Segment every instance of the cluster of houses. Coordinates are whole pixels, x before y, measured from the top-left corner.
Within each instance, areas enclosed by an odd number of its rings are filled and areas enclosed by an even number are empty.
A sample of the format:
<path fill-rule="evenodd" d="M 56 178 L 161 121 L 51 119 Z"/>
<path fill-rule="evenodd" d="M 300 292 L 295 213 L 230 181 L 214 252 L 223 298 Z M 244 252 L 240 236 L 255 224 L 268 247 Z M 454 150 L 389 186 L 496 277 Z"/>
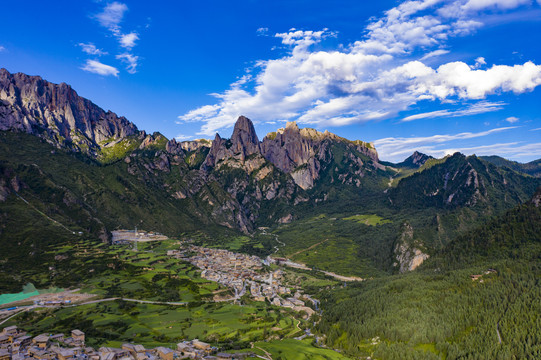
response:
<path fill-rule="evenodd" d="M 84 355 L 84 358 L 90 358 L 96 352 L 91 348 L 85 348 L 85 334 L 79 330 L 72 330 L 70 338 L 62 334 L 57 334 L 51 335 L 47 334 L 43 334 L 33 337 L 17 328 L 17 326 L 11 326 L 3 329 L 0 335 L 0 360 L 37 359 L 56 359 L 63 360 L 74 359 L 80 355 Z M 99 356 L 94 359 L 100 360 Z"/>
<path fill-rule="evenodd" d="M 313 309 L 306 306 L 297 293 L 295 297 L 287 297 L 283 296 L 291 293 L 290 288 L 283 286 L 282 281 L 284 274 L 282 270 L 278 270 L 266 273 L 262 271 L 265 261 L 258 257 L 240 253 L 236 253 L 221 249 L 213 249 L 189 245 L 181 250 L 169 250 L 167 254 L 188 262 L 202 270 L 201 275 L 205 279 L 217 282 L 234 290 L 237 299 L 244 295 L 249 290 L 251 298 L 258 302 L 266 299 L 276 306 L 291 308 L 296 311 L 303 311 L 309 316 L 315 313 Z"/>
<path fill-rule="evenodd" d="M 25 359 L 48 360 L 165 360 L 188 359 L 221 360 L 244 359 L 255 355 L 251 353 L 239 353 L 235 354 L 220 352 L 209 344 L 197 339 L 190 341 L 184 341 L 178 344 L 175 350 L 164 347 L 159 347 L 152 349 L 146 349 L 143 345 L 123 344 L 121 348 L 102 347 L 96 350 L 91 347 L 85 347 L 85 333 L 79 330 L 71 330 L 71 337 L 66 337 L 62 334 L 49 335 L 43 334 L 33 337 L 22 331 L 15 326 L 11 326 L 3 329 L 0 335 L 0 360 L 21 360 Z"/>

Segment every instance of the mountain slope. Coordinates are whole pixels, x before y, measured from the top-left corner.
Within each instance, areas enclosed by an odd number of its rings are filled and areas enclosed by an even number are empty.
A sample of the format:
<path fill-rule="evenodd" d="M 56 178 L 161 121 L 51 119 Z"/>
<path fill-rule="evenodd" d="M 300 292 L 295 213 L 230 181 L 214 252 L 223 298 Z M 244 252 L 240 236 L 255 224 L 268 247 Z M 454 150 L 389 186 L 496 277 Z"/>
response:
<path fill-rule="evenodd" d="M 123 117 L 119 117 L 110 111 L 106 112 L 88 100 L 78 96 L 76 92 L 68 85 L 64 83 L 58 85 L 48 82 L 37 76 L 29 76 L 21 73 L 13 74 L 2 68 L 0 72 L 0 130 L 17 130 L 40 136 L 47 141 L 57 146 L 84 152 L 96 156 L 98 151 L 102 146 L 113 144 L 120 140 L 132 135 L 137 135 L 139 132 L 136 126 Z"/>
<path fill-rule="evenodd" d="M 528 163 L 519 163 L 514 161 L 508 160 L 498 156 L 481 156 L 480 158 L 495 165 L 499 167 L 506 167 L 515 171 L 526 174 L 536 177 L 541 177 L 541 159 L 535 160 Z"/>

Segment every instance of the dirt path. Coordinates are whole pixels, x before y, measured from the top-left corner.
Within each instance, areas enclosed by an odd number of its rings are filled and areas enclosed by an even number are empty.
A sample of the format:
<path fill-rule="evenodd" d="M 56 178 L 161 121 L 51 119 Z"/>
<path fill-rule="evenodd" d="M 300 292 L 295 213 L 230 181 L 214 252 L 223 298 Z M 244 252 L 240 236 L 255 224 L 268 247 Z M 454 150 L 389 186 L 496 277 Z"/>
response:
<path fill-rule="evenodd" d="M 41 211 L 39 210 L 16 192 L 15 191 L 15 195 L 21 200 L 34 210 L 46 218 L 50 221 L 66 230 L 67 231 L 73 234 L 75 234 L 75 232 L 71 230 L 67 227 L 61 223 L 53 219 Z"/>
<path fill-rule="evenodd" d="M 324 243 L 330 239 L 326 239 L 320 242 L 310 246 L 311 247 L 305 248 L 307 249 L 300 250 L 288 256 L 288 258 L 291 258 L 299 254 L 310 250 Z"/>
<path fill-rule="evenodd" d="M 269 360 L 273 360 L 271 354 L 262 348 L 257 346 L 255 348 L 259 349 L 264 352 L 267 359 Z"/>

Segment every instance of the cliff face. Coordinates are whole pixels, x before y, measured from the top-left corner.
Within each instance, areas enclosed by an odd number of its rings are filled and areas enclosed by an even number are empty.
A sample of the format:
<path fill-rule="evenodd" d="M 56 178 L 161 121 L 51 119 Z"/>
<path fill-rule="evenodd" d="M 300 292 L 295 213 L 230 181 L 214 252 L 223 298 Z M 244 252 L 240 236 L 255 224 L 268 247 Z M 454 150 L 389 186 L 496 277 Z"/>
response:
<path fill-rule="evenodd" d="M 67 84 L 53 84 L 37 76 L 29 76 L 21 73 L 11 74 L 6 69 L 0 69 L 0 130 L 18 131 L 38 136 L 57 147 L 85 153 L 107 165 L 122 160 L 126 163 L 128 174 L 137 177 L 144 183 L 166 191 L 172 198 L 200 202 L 194 207 L 199 216 L 207 216 L 217 223 L 250 232 L 256 220 L 264 213 L 266 218 L 274 222 L 283 217 L 281 206 L 266 208 L 262 204 L 285 204 L 289 206 L 309 201 L 309 196 L 302 191 L 314 188 L 318 183 L 345 184 L 360 186 L 366 173 L 384 167 L 380 165 L 373 145 L 359 141 L 350 141 L 328 132 L 320 132 L 313 129 L 301 129 L 293 122 L 287 123 L 286 127 L 268 135 L 260 142 L 251 120 L 243 116 L 238 117 L 231 139 L 223 139 L 217 134 L 214 141 L 200 140 L 181 142 L 166 139 L 162 134 L 146 134 L 125 118 L 104 110 L 80 96 Z M 6 198 L 10 192 L 5 179 L 0 185 L 0 198 Z M 326 199 L 325 189 L 321 190 L 321 198 Z"/>
<path fill-rule="evenodd" d="M 48 82 L 37 76 L 29 76 L 21 73 L 11 74 L 5 69 L 0 69 L 0 130 L 17 130 L 40 136 L 57 146 L 85 152 L 95 156 L 101 147 L 127 137 L 138 133 L 137 127 L 125 118 L 121 117 L 110 111 L 105 111 L 90 101 L 81 97 L 66 83 L 56 84 Z"/>
<path fill-rule="evenodd" d="M 396 262 L 394 264 L 398 269 L 400 273 L 403 273 L 414 270 L 424 262 L 430 256 L 418 248 L 423 246 L 418 241 L 414 241 L 414 231 L 410 224 L 406 223 L 402 225 L 400 234 L 395 245 L 394 252 Z"/>
<path fill-rule="evenodd" d="M 271 133 L 266 136 L 261 144 L 261 151 L 264 157 L 278 168 L 286 173 L 290 173 L 295 181 L 301 188 L 306 189 L 312 188 L 315 182 L 320 176 L 320 172 L 325 163 L 329 163 L 333 156 L 331 148 L 333 144 L 339 143 L 349 148 L 349 155 L 353 152 L 364 155 L 372 160 L 373 164 L 379 165 L 377 152 L 371 144 L 358 141 L 350 141 L 340 137 L 327 131 L 323 132 L 308 128 L 299 129 L 295 122 L 287 122 L 285 129 L 280 129 L 275 133 Z M 363 164 L 361 159 L 354 155 L 355 160 L 362 166 Z"/>
<path fill-rule="evenodd" d="M 344 147 L 348 155 L 359 167 L 363 167 L 364 163 L 361 157 L 370 162 L 377 168 L 384 168 L 379 164 L 377 152 L 371 144 L 358 141 L 350 141 L 327 131 L 323 132 L 308 128 L 300 129 L 295 122 L 288 122 L 285 128 L 280 129 L 275 133 L 270 133 L 260 143 L 252 123 L 248 118 L 240 116 L 236 124 L 231 139 L 227 140 L 223 139 L 217 134 L 203 166 L 207 170 L 226 164 L 235 167 L 242 167 L 253 170 L 253 163 L 255 159 L 260 166 L 261 161 L 266 160 L 283 172 L 290 174 L 297 185 L 306 190 L 313 187 L 316 180 L 320 178 L 321 170 L 332 161 L 334 157 L 332 149 L 333 145 L 339 144 Z M 362 175 L 356 168 L 357 175 Z"/>

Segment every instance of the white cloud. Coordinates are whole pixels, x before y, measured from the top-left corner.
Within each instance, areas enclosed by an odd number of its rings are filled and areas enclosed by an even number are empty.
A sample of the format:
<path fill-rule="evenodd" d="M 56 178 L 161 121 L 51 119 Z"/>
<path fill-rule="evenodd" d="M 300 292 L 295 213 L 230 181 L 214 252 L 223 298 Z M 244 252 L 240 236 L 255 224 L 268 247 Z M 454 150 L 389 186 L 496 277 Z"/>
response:
<path fill-rule="evenodd" d="M 0 46 L 0 52 L 2 52 L 6 51 L 6 48 L 4 46 Z"/>
<path fill-rule="evenodd" d="M 447 54 L 451 51 L 440 49 L 428 53 L 420 58 L 419 60 L 422 61 L 427 59 L 430 58 Z"/>
<path fill-rule="evenodd" d="M 123 19 L 125 13 L 128 9 L 127 5 L 119 2 L 114 2 L 106 5 L 102 12 L 94 16 L 96 17 L 101 26 L 105 27 L 112 31 L 118 31 L 119 24 Z"/>
<path fill-rule="evenodd" d="M 97 48 L 94 44 L 90 43 L 79 43 L 78 45 L 81 47 L 82 51 L 90 55 L 97 55 L 95 56 L 107 55 L 107 52 Z"/>
<path fill-rule="evenodd" d="M 450 135 L 451 134 L 436 135 L 424 137 L 414 137 L 406 138 L 400 137 L 396 138 L 392 137 L 375 140 L 374 143 L 378 151 L 380 158 L 390 161 L 399 161 L 410 155 L 416 150 L 436 157 L 440 157 L 457 151 L 466 152 L 470 151 L 474 148 L 457 146 L 453 147 L 449 147 L 450 142 L 484 137 L 489 135 L 514 129 L 518 127 L 502 127 L 476 133 L 467 132 Z M 444 147 L 438 146 L 443 144 Z"/>
<path fill-rule="evenodd" d="M 531 0 L 469 0 L 464 6 L 463 4 L 463 9 L 468 10 L 480 10 L 488 8 L 511 9 L 523 5 L 531 4 Z"/>
<path fill-rule="evenodd" d="M 256 30 L 256 31 L 259 36 L 266 36 L 268 33 L 269 29 L 266 27 L 261 27 Z"/>
<path fill-rule="evenodd" d="M 121 48 L 125 48 L 121 51 L 128 51 L 115 56 L 115 58 L 125 64 L 128 73 L 133 74 L 137 72 L 139 57 L 131 53 L 132 48 L 136 45 L 137 40 L 139 40 L 139 34 L 134 31 L 128 33 L 124 33 L 120 25 L 124 18 L 125 14 L 128 10 L 127 4 L 115 1 L 106 5 L 101 12 L 92 17 L 98 21 L 100 25 L 108 29 L 118 41 Z M 111 69 L 104 68 L 105 65 L 95 61 L 88 60 L 86 65 L 83 69 L 94 72 L 99 73 L 98 71 L 105 72 L 108 74 L 113 74 Z M 82 50 L 88 54 L 98 56 L 108 54 L 98 48 L 92 43 L 80 43 Z M 115 76 L 119 73 L 116 68 L 110 67 L 116 71 Z"/>
<path fill-rule="evenodd" d="M 514 116 L 512 116 L 505 119 L 505 120 L 510 123 L 514 123 L 519 121 L 519 118 Z"/>
<path fill-rule="evenodd" d="M 193 139 L 193 136 L 183 134 L 179 134 L 174 138 L 178 141 L 187 141 Z"/>
<path fill-rule="evenodd" d="M 535 129 L 531 129 L 530 131 L 541 131 L 541 128 L 533 128 Z"/>
<path fill-rule="evenodd" d="M 86 65 L 81 68 L 83 70 L 89 72 L 94 73 L 105 76 L 114 75 L 112 76 L 118 77 L 119 70 L 115 68 L 115 67 L 101 63 L 101 62 L 94 60 L 87 60 Z"/>
<path fill-rule="evenodd" d="M 473 67 L 475 69 L 477 69 L 484 65 L 486 65 L 486 61 L 484 57 L 479 57 L 475 59 L 475 63 Z"/>
<path fill-rule="evenodd" d="M 402 119 L 403 122 L 429 118 L 446 117 L 453 117 L 466 116 L 495 111 L 503 109 L 503 106 L 507 104 L 500 102 L 494 102 L 480 101 L 482 102 L 475 103 L 463 109 L 455 110 L 440 110 L 429 112 L 416 114 L 408 116 Z"/>
<path fill-rule="evenodd" d="M 121 46 L 129 50 L 135 46 L 135 42 L 139 39 L 138 35 L 136 32 L 132 32 L 128 34 L 123 34 L 119 36 L 119 41 Z"/>
<path fill-rule="evenodd" d="M 404 2 L 368 24 L 365 38 L 352 44 L 340 46 L 338 50 L 314 51 L 314 45 L 336 34 L 326 29 L 315 31 L 293 29 L 274 35 L 290 50 L 280 58 L 259 61 L 225 91 L 211 95 L 217 99 L 215 103 L 198 108 L 179 116 L 180 122 L 203 122 L 199 134 L 212 136 L 219 129 L 232 126 L 239 115 L 245 115 L 257 122 L 292 120 L 319 126 L 338 126 L 384 119 L 395 116 L 421 100 L 430 100 L 444 103 L 460 101 L 467 107 L 460 111 L 441 110 L 426 117 L 459 116 L 498 110 L 505 104 L 487 101 L 471 104 L 471 100 L 481 100 L 490 95 L 511 92 L 518 94 L 532 90 L 541 84 L 541 67 L 531 62 L 512 66 L 500 65 L 479 69 L 480 65 L 486 65 L 484 58 L 478 57 L 474 65 L 459 61 L 445 63 L 433 68 L 421 61 L 449 52 L 443 48 L 450 37 L 465 36 L 482 26 L 481 18 L 462 8 L 467 2 L 462 0 L 451 3 L 444 0 L 420 0 Z"/>
<path fill-rule="evenodd" d="M 120 59 L 123 63 L 127 64 L 126 67 L 127 72 L 131 74 L 135 74 L 137 71 L 137 69 L 139 57 L 132 54 L 127 53 L 123 53 L 123 54 L 116 55 L 116 59 Z"/>

